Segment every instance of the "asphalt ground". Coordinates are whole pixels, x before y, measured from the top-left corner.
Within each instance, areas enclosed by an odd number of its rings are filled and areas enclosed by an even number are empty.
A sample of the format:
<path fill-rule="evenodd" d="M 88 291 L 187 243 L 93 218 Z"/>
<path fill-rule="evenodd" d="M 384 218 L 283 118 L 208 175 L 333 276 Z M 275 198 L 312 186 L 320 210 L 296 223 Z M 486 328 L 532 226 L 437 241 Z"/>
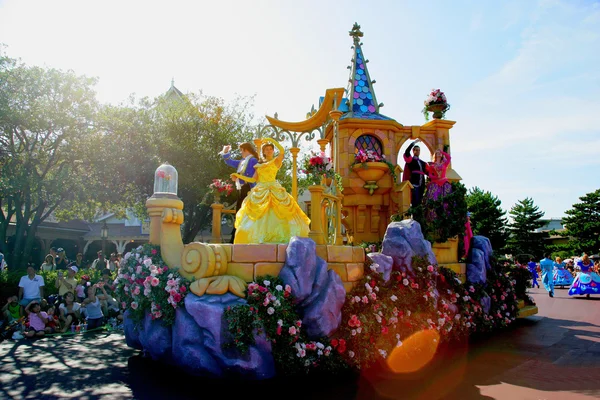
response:
<path fill-rule="evenodd" d="M 539 314 L 519 321 L 510 329 L 487 336 L 475 338 L 441 351 L 426 369 L 409 375 L 395 375 L 381 369 L 374 369 L 360 376 L 282 379 L 254 382 L 208 379 L 190 376 L 176 368 L 142 357 L 139 351 L 127 347 L 122 332 L 89 333 L 33 340 L 5 341 L 0 344 L 0 399 L 238 399 L 249 398 L 276 399 L 427 399 L 506 399 L 513 400 L 554 399 L 559 400 L 600 398 L 600 296 L 590 298 L 568 297 L 566 289 L 557 289 L 555 298 L 549 298 L 545 290 L 535 288 L 530 291 L 539 308 Z"/>

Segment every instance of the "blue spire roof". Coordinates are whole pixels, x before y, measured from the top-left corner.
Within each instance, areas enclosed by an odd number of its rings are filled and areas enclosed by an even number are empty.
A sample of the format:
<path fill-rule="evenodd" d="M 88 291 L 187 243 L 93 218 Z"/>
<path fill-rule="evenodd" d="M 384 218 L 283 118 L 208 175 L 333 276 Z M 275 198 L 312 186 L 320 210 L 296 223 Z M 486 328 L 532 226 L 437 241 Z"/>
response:
<path fill-rule="evenodd" d="M 373 81 L 371 81 L 367 67 L 367 61 L 361 47 L 360 38 L 364 35 L 359 26 L 356 22 L 349 34 L 353 39 L 354 44 L 353 46 L 354 54 L 352 60 L 351 73 L 349 81 L 350 85 L 348 104 L 349 111 L 341 118 L 356 118 L 382 120 L 392 120 L 389 117 L 379 114 L 379 104 L 376 99 L 375 93 L 373 87 Z"/>

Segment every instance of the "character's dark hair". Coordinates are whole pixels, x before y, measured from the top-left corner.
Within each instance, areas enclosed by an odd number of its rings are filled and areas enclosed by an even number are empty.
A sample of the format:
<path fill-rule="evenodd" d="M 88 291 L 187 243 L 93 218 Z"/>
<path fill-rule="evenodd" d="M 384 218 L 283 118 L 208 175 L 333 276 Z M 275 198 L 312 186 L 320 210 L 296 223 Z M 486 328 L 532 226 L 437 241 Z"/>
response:
<path fill-rule="evenodd" d="M 266 147 L 270 147 L 274 149 L 275 147 L 272 143 L 268 142 L 263 144 L 262 143 L 261 150 L 261 156 L 262 156 L 259 162 L 262 163 L 266 162 L 266 158 L 264 154 L 264 148 Z"/>
<path fill-rule="evenodd" d="M 247 142 L 240 144 L 239 149 L 241 150 L 245 150 L 249 152 L 258 160 L 259 158 L 258 154 L 255 148 L 251 143 Z"/>

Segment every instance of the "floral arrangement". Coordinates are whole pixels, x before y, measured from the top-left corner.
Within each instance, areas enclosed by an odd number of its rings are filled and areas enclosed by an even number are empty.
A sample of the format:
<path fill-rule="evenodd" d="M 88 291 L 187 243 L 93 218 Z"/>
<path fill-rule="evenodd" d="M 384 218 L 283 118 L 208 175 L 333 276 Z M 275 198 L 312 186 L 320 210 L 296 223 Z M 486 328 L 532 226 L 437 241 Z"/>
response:
<path fill-rule="evenodd" d="M 233 338 L 232 342 L 227 345 L 236 348 L 245 353 L 254 342 L 254 333 L 263 334 L 271 344 L 276 366 L 283 374 L 292 375 L 317 370 L 334 372 L 345 366 L 342 360 L 338 356 L 340 348 L 336 350 L 326 337 L 319 340 L 309 340 L 302 328 L 302 320 L 295 310 L 291 287 L 284 284 L 280 278 L 271 276 L 262 276 L 247 286 L 247 304 L 227 308 L 224 315 Z"/>
<path fill-rule="evenodd" d="M 170 270 L 164 263 L 160 255 L 160 246 L 145 244 L 128 253 L 124 257 L 115 283 L 117 296 L 121 302 L 121 306 L 135 322 L 140 322 L 149 312 L 152 319 L 161 319 L 164 325 L 170 325 L 174 322 L 176 309 L 183 306 L 183 301 L 189 290 L 189 281 L 178 274 L 177 270 Z"/>
<path fill-rule="evenodd" d="M 161 178 L 168 181 L 171 179 L 171 175 L 167 174 L 165 171 L 161 170 L 157 172 L 156 175 L 159 178 Z"/>
<path fill-rule="evenodd" d="M 536 305 L 535 301 L 527 294 L 527 289 L 531 287 L 532 277 L 531 273 L 528 268 L 526 264 L 520 265 L 522 264 L 511 265 L 506 263 L 504 268 L 507 268 L 509 276 L 511 277 L 514 283 L 515 291 L 518 299 L 524 300 L 527 305 Z"/>
<path fill-rule="evenodd" d="M 434 118 L 444 118 L 445 112 L 450 109 L 450 105 L 447 101 L 445 94 L 439 89 L 432 89 L 431 93 L 428 96 L 424 102 L 424 107 L 422 111 L 424 115 L 426 120 L 429 120 L 429 112 L 432 111 L 434 112 Z M 443 105 L 444 107 L 440 107 L 440 110 L 432 110 L 430 107 L 435 105 Z"/>
<path fill-rule="evenodd" d="M 253 343 L 254 332 L 262 334 L 271 342 L 277 366 L 285 374 L 307 373 L 316 370 L 337 371 L 349 369 L 360 370 L 384 362 L 395 349 L 403 346 L 403 342 L 417 332 L 435 332 L 441 343 L 449 343 L 472 334 L 489 332 L 495 329 L 505 328 L 515 321 L 518 311 L 515 281 L 494 262 L 485 285 L 463 283 L 452 270 L 429 264 L 425 258 L 414 257 L 412 261 L 412 271 L 392 271 L 390 281 L 385 282 L 377 264 L 366 261 L 364 276 L 347 295 L 342 311 L 342 321 L 338 330 L 329 338 L 308 339 L 303 332 L 301 319 L 294 308 L 294 298 L 291 289 L 278 278 L 266 276 L 248 285 L 247 304 L 230 308 L 224 313 L 233 339 L 230 345 L 244 351 Z M 484 312 L 484 305 L 489 300 L 489 313 Z"/>
<path fill-rule="evenodd" d="M 335 180 L 338 189 L 340 192 L 344 189 L 341 183 L 341 175 L 335 172 L 331 158 L 327 156 L 324 152 L 316 152 L 312 151 L 305 156 L 302 162 L 302 167 L 301 172 L 307 175 L 306 177 L 308 185 L 321 185 L 324 178 L 327 179 L 331 179 Z"/>
<path fill-rule="evenodd" d="M 358 164 L 362 164 L 362 167 L 368 168 L 367 162 L 379 162 L 387 164 L 391 175 L 392 175 L 393 181 L 396 182 L 396 178 L 395 167 L 385 157 L 385 155 L 379 155 L 376 151 L 360 149 L 355 154 L 354 162 L 349 166 L 352 167 Z"/>
<path fill-rule="evenodd" d="M 218 194 L 224 193 L 227 195 L 231 194 L 234 188 L 233 184 L 227 181 L 219 179 L 213 179 L 211 184 L 209 185 L 209 189 L 215 194 L 220 193 Z"/>

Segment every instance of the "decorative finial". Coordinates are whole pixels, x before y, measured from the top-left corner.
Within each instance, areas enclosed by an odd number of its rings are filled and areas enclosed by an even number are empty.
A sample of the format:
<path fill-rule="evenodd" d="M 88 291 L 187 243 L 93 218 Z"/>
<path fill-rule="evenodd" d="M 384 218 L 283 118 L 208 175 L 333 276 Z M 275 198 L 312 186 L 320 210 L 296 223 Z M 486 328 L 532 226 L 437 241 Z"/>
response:
<path fill-rule="evenodd" d="M 174 76 L 171 81 L 171 87 L 174 87 Z"/>
<path fill-rule="evenodd" d="M 360 29 L 360 25 L 357 25 L 359 24 L 355 22 L 353 26 L 351 31 L 349 33 L 350 36 L 353 37 L 354 43 L 355 45 L 359 44 L 361 36 L 362 37 L 363 37 L 363 33 Z"/>
<path fill-rule="evenodd" d="M 274 119 L 278 120 L 278 114 L 279 113 L 275 112 L 274 117 Z"/>

